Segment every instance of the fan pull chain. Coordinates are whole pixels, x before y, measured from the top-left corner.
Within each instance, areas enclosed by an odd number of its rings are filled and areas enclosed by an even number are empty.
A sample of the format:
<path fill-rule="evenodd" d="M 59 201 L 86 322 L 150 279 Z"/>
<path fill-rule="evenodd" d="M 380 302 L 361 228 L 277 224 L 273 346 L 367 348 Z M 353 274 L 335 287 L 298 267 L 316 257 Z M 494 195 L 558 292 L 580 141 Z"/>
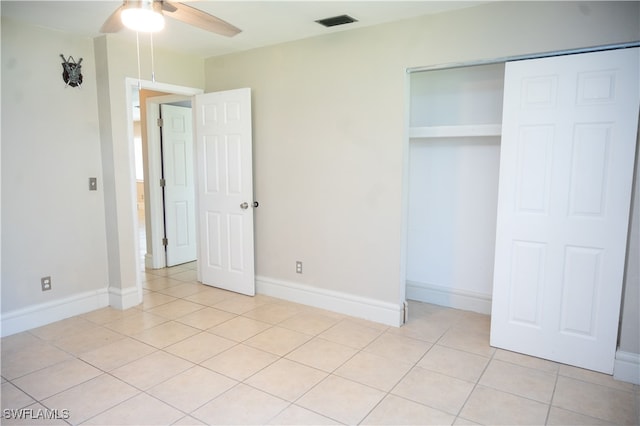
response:
<path fill-rule="evenodd" d="M 141 76 L 140 57 L 140 53 L 139 38 L 139 34 L 140 33 L 136 32 L 136 36 L 137 56 L 138 76 L 138 90 L 141 90 Z"/>
<path fill-rule="evenodd" d="M 155 76 L 154 57 L 154 53 L 153 36 L 153 32 L 149 32 L 150 36 L 151 54 L 151 72 L 152 82 L 156 83 Z"/>

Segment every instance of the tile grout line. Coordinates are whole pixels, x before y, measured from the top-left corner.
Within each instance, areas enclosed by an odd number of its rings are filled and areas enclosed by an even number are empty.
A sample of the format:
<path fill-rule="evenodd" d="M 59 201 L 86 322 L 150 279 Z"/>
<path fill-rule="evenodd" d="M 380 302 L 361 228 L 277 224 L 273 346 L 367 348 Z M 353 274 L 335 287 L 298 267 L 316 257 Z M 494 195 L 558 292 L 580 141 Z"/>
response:
<path fill-rule="evenodd" d="M 356 352 L 329 372 L 285 357 L 315 338 L 322 338 L 320 335 L 344 321 L 350 318 L 340 318 L 336 323 L 324 330 L 312 336 L 312 338 L 283 355 L 277 360 L 245 379 L 245 381 L 249 379 L 270 366 L 283 359 L 321 372 L 327 375 L 292 401 L 285 400 L 281 397 L 243 382 L 246 385 L 275 397 L 284 400 L 290 404 L 269 420 L 272 421 L 289 407 L 294 406 L 299 407 L 339 423 L 344 425 L 344 423 L 323 413 L 320 413 L 309 408 L 303 407 L 297 404 L 298 401 L 332 376 L 380 391 L 380 389 L 337 375 L 335 372 L 359 354 L 363 352 L 365 348 L 381 337 L 386 332 L 386 328 L 378 336 L 362 348 L 358 348 Z M 330 342 L 340 344 L 327 339 L 324 339 Z M 369 414 L 367 413 L 362 420 Z M 353 347 L 351 349 L 357 349 Z M 349 346 L 341 344 L 344 346 Z"/>
<path fill-rule="evenodd" d="M 210 357 L 198 364 L 203 368 L 229 378 L 237 382 L 236 384 L 229 389 L 206 402 L 197 408 L 191 411 L 188 415 L 200 421 L 204 421 L 196 417 L 191 414 L 206 405 L 217 399 L 226 393 L 242 384 L 281 400 L 289 404 L 281 410 L 272 417 L 269 421 L 271 421 L 276 418 L 283 412 L 296 403 L 293 401 L 289 401 L 271 393 L 255 387 L 246 382 L 251 378 L 263 371 L 277 362 L 282 360 L 286 360 L 292 362 L 326 373 L 326 372 L 313 367 L 308 366 L 286 358 L 287 355 L 293 352 L 316 337 L 318 336 L 318 334 L 312 335 L 310 339 L 297 346 L 293 348 L 288 352 L 282 355 L 276 354 L 272 354 L 278 356 L 278 358 L 272 362 L 257 370 L 248 376 L 241 380 L 236 379 L 210 369 L 201 365 L 202 363 L 207 361 L 223 353 L 228 351 L 237 346 L 240 345 L 259 334 L 276 326 L 280 323 L 286 321 L 289 317 L 284 319 L 279 322 L 274 324 L 262 321 L 252 318 L 243 315 L 252 310 L 239 314 L 234 314 L 235 316 L 222 323 L 221 324 L 239 317 L 245 318 L 249 319 L 253 321 L 264 322 L 265 324 L 269 324 L 270 327 L 245 339 L 242 341 L 238 342 L 233 346 L 217 354 Z M 308 392 L 327 378 L 325 377 L 308 390 L 303 395 Z M 263 349 L 255 348 L 250 345 L 247 346 L 261 351 Z M 302 395 L 296 399 L 296 401 L 302 397 Z M 291 330 L 291 331 L 299 332 L 295 330 Z M 328 377 L 331 373 L 326 376 Z M 292 318 L 295 314 L 291 316 Z"/>
<path fill-rule="evenodd" d="M 115 376 L 109 372 L 105 372 L 105 374 L 120 382 L 137 390 L 138 392 L 127 398 L 113 405 L 108 407 L 101 411 L 83 420 L 82 421 L 82 425 L 83 424 L 92 419 L 132 399 L 145 392 L 137 387 Z M 79 422 L 75 424 L 80 424 Z"/>
<path fill-rule="evenodd" d="M 295 404 L 314 389 L 324 382 L 334 374 L 336 370 L 360 353 L 361 349 L 354 353 L 353 355 L 329 372 L 296 361 L 285 357 L 315 338 L 317 338 L 326 331 L 336 326 L 347 318 L 342 318 L 331 326 L 319 333 L 314 335 L 312 338 L 283 355 L 277 360 L 255 373 L 245 379 L 245 381 L 249 379 L 270 366 L 283 359 L 320 371 L 327 374 L 323 379 L 319 381 L 310 388 L 297 397 L 294 401 L 286 401 L 290 404 L 281 410 L 281 411 L 270 419 L 269 422 L 273 421 L 276 418 L 283 412 L 293 405 L 310 411 L 323 417 L 337 422 L 344 425 L 344 423 L 323 413 L 320 413 L 311 409 Z M 244 384 L 258 390 L 269 394 L 280 399 L 284 399 L 278 396 L 254 387 L 247 383 Z M 337 343 L 326 339 L 324 339 L 333 343 Z"/>
<path fill-rule="evenodd" d="M 399 395 L 393 394 L 393 390 L 417 367 L 420 362 L 437 344 L 447 332 L 451 329 L 453 325 L 450 325 L 438 338 L 435 342 L 421 341 L 431 343 L 431 345 L 420 358 L 413 363 L 412 367 L 408 369 L 389 391 L 386 391 L 384 397 L 379 400 L 359 422 L 360 425 L 382 402 L 391 395 L 411 402 L 419 404 L 426 407 L 446 413 L 445 411 L 435 407 L 416 401 L 409 399 Z M 454 422 L 456 418 L 454 415 Z M 415 340 L 421 340 L 419 339 L 412 339 Z"/>
<path fill-rule="evenodd" d="M 299 362 L 285 357 L 315 338 L 319 338 L 320 334 L 321 334 L 343 321 L 346 318 L 341 318 L 340 320 L 318 333 L 314 334 L 306 334 L 311 337 L 311 338 L 282 355 L 265 352 L 278 356 L 279 358 L 272 362 L 257 370 L 250 375 L 241 380 L 238 380 L 212 370 L 208 370 L 222 375 L 228 377 L 237 382 L 233 387 L 203 404 L 192 412 L 193 412 L 223 395 L 232 389 L 242 384 L 258 391 L 264 393 L 287 403 L 289 404 L 268 420 L 272 421 L 289 408 L 293 406 L 299 407 L 312 412 L 326 418 L 342 423 L 336 419 L 332 418 L 325 414 L 317 412 L 308 408 L 301 407 L 295 403 L 301 399 L 301 398 L 330 377 L 342 365 L 347 362 L 359 353 L 360 353 L 360 350 L 354 354 L 340 365 L 329 372 Z M 247 381 L 276 363 L 282 360 L 284 360 L 295 363 L 302 366 L 313 369 L 326 374 L 326 376 L 315 384 L 310 388 L 292 401 L 287 400 L 279 396 L 262 389 L 257 388 L 246 382 Z M 284 319 L 276 324 L 268 323 L 264 323 L 271 325 L 268 329 L 261 331 L 263 332 L 278 325 L 287 320 Z M 235 347 L 243 343 L 261 333 L 260 332 L 240 342 L 236 342 Z M 237 314 L 234 318 L 241 317 L 253 320 L 254 321 L 265 322 L 244 316 L 244 314 Z M 263 351 L 262 349 L 256 348 L 250 345 L 248 346 L 257 350 Z M 189 414 L 188 415 L 202 421 L 196 417 Z M 216 356 L 215 355 L 206 359 L 208 360 Z M 231 349 L 229 348 L 222 352 L 223 353 Z M 296 330 L 290 330 L 293 331 L 300 332 Z"/>
<path fill-rule="evenodd" d="M 157 400 L 164 404 L 166 404 L 184 414 L 181 418 L 186 416 L 190 416 L 190 413 L 186 413 L 181 409 L 172 405 L 168 401 L 163 401 L 151 394 L 146 390 L 139 388 L 133 384 L 125 381 L 114 375 L 110 372 L 104 370 L 99 367 L 92 364 L 80 358 L 81 354 L 77 355 L 69 353 L 71 356 L 99 370 L 104 374 L 108 375 L 117 380 L 137 390 L 138 392 L 130 397 L 96 414 L 95 415 L 83 420 L 83 421 L 87 421 L 115 407 L 124 403 L 129 400 L 138 396 L 141 394 L 144 394 Z M 132 335 L 125 334 L 114 330 L 113 331 L 124 336 L 124 338 L 130 338 L 136 341 L 149 346 L 155 349 L 151 354 L 147 354 L 146 356 L 153 354 L 153 353 L 162 352 L 169 355 L 177 357 L 193 364 L 193 366 L 189 367 L 186 371 L 201 364 L 195 363 L 189 360 L 170 353 L 165 350 L 169 345 L 159 348 L 148 343 L 138 339 Z M 154 385 L 149 388 L 150 389 L 161 384 L 167 382 L 185 371 L 183 371 L 172 376 L 167 378 L 161 382 Z M 178 322 L 173 319 L 167 319 L 166 317 L 162 317 L 168 320 L 167 321 L 148 328 L 142 330 L 141 332 L 170 322 Z M 83 382 L 57 393 L 61 393 L 69 390 L 76 386 L 78 386 L 93 379 L 93 378 Z M 129 364 L 145 357 L 144 356 L 134 360 L 122 365 L 122 366 Z M 185 340 L 192 336 L 189 336 L 179 341 L 174 343 L 178 343 Z M 193 328 L 198 330 L 201 332 L 206 332 L 206 330 L 202 330 L 192 327 Z M 107 323 L 103 325 L 98 325 L 111 330 L 110 328 L 104 327 Z M 184 300 L 184 298 L 176 298 L 176 300 Z M 43 405 L 42 401 L 35 400 L 39 403 Z M 146 310 L 142 309 L 141 312 L 146 312 Z M 231 347 L 233 347 L 240 343 L 235 342 L 237 344 Z M 212 400 L 218 397 L 216 395 Z M 204 307 L 203 310 L 206 306 L 204 305 L 200 305 Z M 210 402 L 208 400 L 205 404 Z M 196 303 L 195 301 L 190 303 Z M 46 398 L 54 396 L 52 395 Z M 171 303 L 170 301 L 166 303 Z M 189 315 L 186 314 L 182 316 Z M 116 320 L 111 322 L 118 321 Z"/>
<path fill-rule="evenodd" d="M 493 360 L 497 351 L 494 350 L 490 358 L 489 356 L 488 361 L 484 367 L 476 380 L 473 384 L 473 386 L 471 390 L 465 399 L 465 400 L 461 405 L 456 415 L 455 420 L 462 419 L 466 419 L 460 416 L 466 405 L 475 391 L 478 387 L 479 383 Z M 470 419 L 468 420 L 475 421 Z"/>
<path fill-rule="evenodd" d="M 547 409 L 547 413 L 545 419 L 545 423 L 543 424 L 547 425 L 549 421 L 549 417 L 550 417 L 554 399 L 560 374 L 559 373 L 559 366 L 555 374 L 554 386 L 551 395 Z"/>
<path fill-rule="evenodd" d="M 167 405 L 177 410 L 183 414 L 180 418 L 176 420 L 176 422 L 180 420 L 186 416 L 195 418 L 195 417 L 191 416 L 191 413 L 186 413 L 180 408 L 173 405 L 166 401 L 164 401 L 147 392 L 147 390 L 143 390 L 129 383 L 124 381 L 117 377 L 109 373 L 109 375 L 122 382 L 135 388 L 136 389 L 140 390 L 140 392 L 134 395 L 130 398 L 123 401 L 115 405 L 86 420 L 88 420 L 113 408 L 143 393 L 148 396 L 157 400 L 162 403 Z M 126 336 L 147 345 L 152 347 L 157 350 L 151 353 L 155 353 L 161 351 L 166 354 L 180 358 L 193 364 L 194 365 L 185 370 L 174 375 L 161 382 L 154 385 L 149 388 L 150 390 L 154 387 L 164 383 L 183 373 L 196 366 L 200 366 L 202 368 L 207 368 L 200 365 L 202 363 L 195 363 L 189 360 L 179 356 L 169 353 L 165 349 L 173 344 L 181 342 L 187 339 L 192 336 L 185 337 L 185 338 L 166 346 L 162 348 L 158 348 L 145 342 L 139 340 L 132 336 Z M 177 322 L 176 319 L 186 316 L 193 312 L 189 313 L 162 323 L 155 326 L 165 324 L 170 321 Z M 195 302 L 187 301 L 187 302 L 199 304 L 202 308 L 197 311 L 204 309 L 209 306 Z M 170 303 L 174 301 L 170 301 L 168 302 L 159 304 L 159 305 L 149 308 L 152 309 Z M 201 405 L 205 405 L 216 398 L 224 393 L 222 393 Z M 202 330 L 195 327 L 191 327 L 196 329 L 200 332 L 206 332 L 206 330 Z M 175 298 L 175 300 L 185 300 L 183 296 L 179 298 Z M 144 308 L 140 310 L 145 313 L 146 311 Z M 191 411 L 192 412 L 196 410 L 201 407 L 199 407 Z M 232 346 L 233 348 L 238 344 L 236 341 L 236 345 Z M 130 364 L 134 360 L 124 365 Z M 156 292 L 160 294 L 164 294 L 165 293 Z M 155 327 L 149 327 L 147 330 Z M 186 272 L 185 270 L 180 272 Z M 173 295 L 168 297 L 174 297 Z M 146 356 L 151 355 L 150 353 Z M 211 370 L 206 369 L 210 372 Z M 143 357 L 137 359 L 145 358 Z M 211 358 L 207 358 L 207 360 L 209 359 Z M 154 290 L 149 290 L 152 291 Z"/>

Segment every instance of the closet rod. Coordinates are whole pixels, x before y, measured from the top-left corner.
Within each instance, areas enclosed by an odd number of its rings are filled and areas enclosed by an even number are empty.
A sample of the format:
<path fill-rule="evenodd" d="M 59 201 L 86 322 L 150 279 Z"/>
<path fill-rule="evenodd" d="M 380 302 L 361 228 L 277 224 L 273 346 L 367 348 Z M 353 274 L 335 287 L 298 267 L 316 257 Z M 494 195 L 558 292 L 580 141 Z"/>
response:
<path fill-rule="evenodd" d="M 640 41 L 633 41 L 624 43 L 605 45 L 565 50 L 513 56 L 483 60 L 479 60 L 459 63 L 455 63 L 418 67 L 407 68 L 406 72 L 411 73 L 425 71 L 429 71 L 450 69 L 493 64 L 525 60 L 568 55 L 584 53 L 588 53 L 601 51 L 623 49 L 636 47 L 640 47 Z"/>

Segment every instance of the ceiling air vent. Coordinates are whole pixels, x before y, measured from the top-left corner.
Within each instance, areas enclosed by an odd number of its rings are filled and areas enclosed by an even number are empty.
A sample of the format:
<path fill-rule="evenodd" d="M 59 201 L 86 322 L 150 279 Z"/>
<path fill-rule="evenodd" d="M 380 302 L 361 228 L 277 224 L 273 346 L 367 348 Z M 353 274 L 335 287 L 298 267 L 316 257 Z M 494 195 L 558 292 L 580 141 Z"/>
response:
<path fill-rule="evenodd" d="M 314 21 L 326 27 L 330 27 L 347 24 L 355 22 L 358 20 L 348 15 L 338 15 L 340 16 L 331 17 L 318 20 Z"/>

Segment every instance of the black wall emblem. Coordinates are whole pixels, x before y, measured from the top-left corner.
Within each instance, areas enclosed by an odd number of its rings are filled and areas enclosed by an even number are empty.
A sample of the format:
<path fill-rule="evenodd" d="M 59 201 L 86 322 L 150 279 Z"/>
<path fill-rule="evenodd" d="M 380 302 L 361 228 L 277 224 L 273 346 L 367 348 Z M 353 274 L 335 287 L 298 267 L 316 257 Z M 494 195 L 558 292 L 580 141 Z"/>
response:
<path fill-rule="evenodd" d="M 81 63 L 83 59 L 81 57 L 77 63 L 71 55 L 67 60 L 61 53 L 63 71 L 62 75 L 63 79 L 67 86 L 76 87 L 81 86 L 83 81 L 83 77 L 81 73 Z"/>

